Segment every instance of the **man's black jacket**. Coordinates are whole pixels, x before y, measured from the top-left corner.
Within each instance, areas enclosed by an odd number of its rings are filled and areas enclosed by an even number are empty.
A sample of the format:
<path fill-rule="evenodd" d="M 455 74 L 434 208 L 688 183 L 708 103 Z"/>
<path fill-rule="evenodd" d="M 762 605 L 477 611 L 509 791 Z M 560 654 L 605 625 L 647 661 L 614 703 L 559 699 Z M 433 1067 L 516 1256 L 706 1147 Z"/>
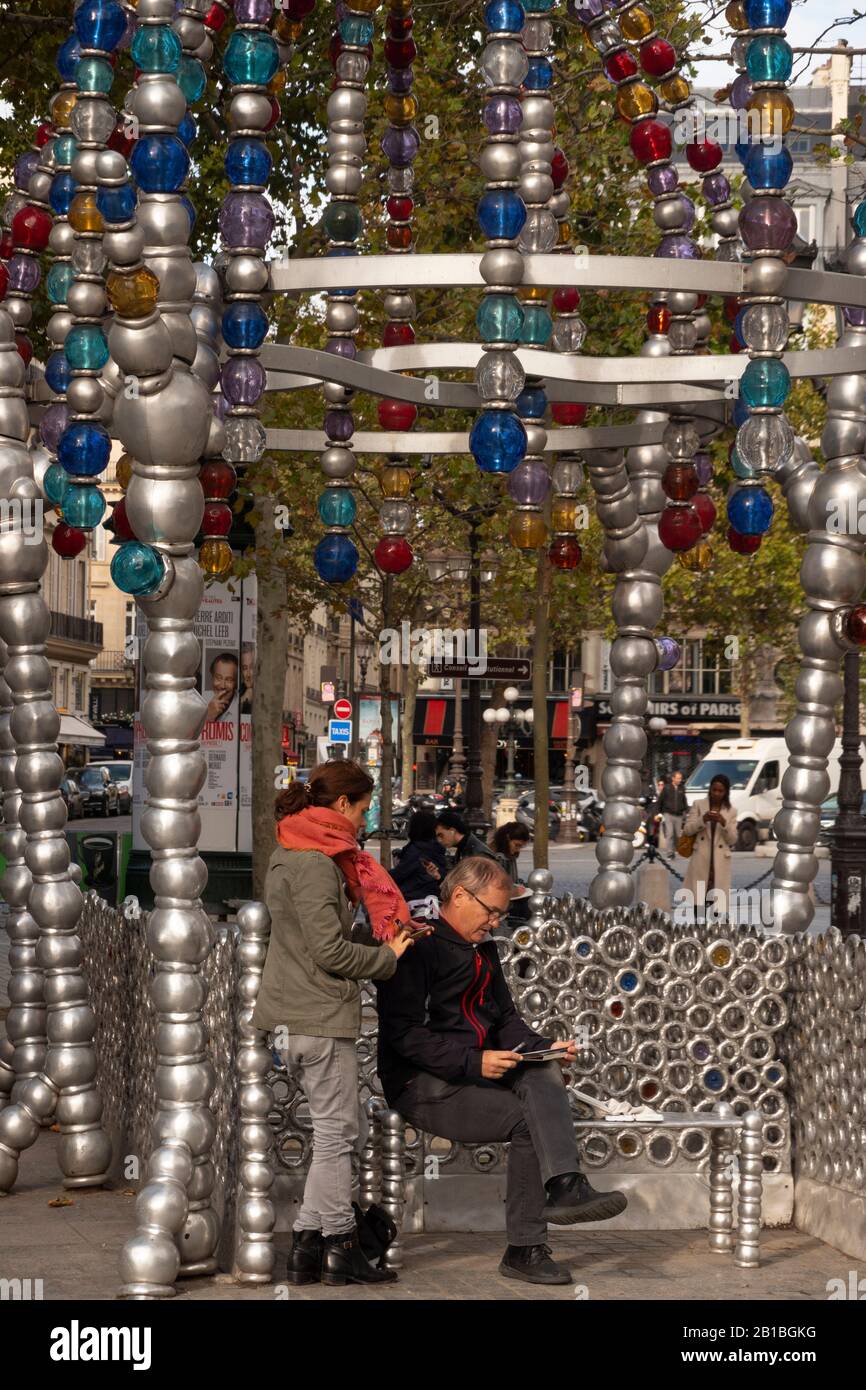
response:
<path fill-rule="evenodd" d="M 682 785 L 675 787 L 671 784 L 666 784 L 661 793 L 660 804 L 662 813 L 673 815 L 683 815 L 687 808 L 687 803 L 685 791 Z"/>
<path fill-rule="evenodd" d="M 432 935 L 416 942 L 404 953 L 391 980 L 377 982 L 379 1021 L 378 1070 L 388 1104 L 397 1109 L 401 1091 L 420 1070 L 452 1083 L 477 1083 L 481 1081 L 481 1054 L 484 1049 L 510 1049 L 522 1041 L 528 1050 L 549 1046 L 551 1040 L 535 1033 L 518 1014 L 505 979 L 495 942 L 489 938 L 476 947 L 467 942 L 441 917 Z"/>

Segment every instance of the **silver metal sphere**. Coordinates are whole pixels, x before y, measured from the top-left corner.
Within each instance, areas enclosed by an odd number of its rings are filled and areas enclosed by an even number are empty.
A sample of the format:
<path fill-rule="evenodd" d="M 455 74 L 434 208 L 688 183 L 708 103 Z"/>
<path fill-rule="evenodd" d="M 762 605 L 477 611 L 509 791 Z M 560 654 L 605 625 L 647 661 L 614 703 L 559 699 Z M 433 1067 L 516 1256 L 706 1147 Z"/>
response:
<path fill-rule="evenodd" d="M 481 259 L 480 268 L 482 276 L 487 284 L 515 285 L 522 283 L 524 268 L 522 254 L 516 249 L 504 247 L 491 249 L 485 252 Z"/>

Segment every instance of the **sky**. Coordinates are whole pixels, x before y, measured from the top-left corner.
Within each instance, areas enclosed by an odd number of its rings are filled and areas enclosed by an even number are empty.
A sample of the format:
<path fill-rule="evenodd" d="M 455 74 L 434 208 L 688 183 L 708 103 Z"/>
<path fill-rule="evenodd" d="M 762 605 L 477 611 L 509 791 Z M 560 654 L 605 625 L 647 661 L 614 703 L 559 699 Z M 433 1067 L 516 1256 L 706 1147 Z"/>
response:
<path fill-rule="evenodd" d="M 831 46 L 844 38 L 851 47 L 866 48 L 866 0 L 795 0 L 787 26 L 787 41 L 794 47 Z M 699 62 L 695 84 L 704 87 L 720 88 L 730 83 L 734 70 L 728 62 Z M 722 9 L 719 19 L 708 31 L 718 37 L 718 41 L 703 47 L 706 52 L 730 52 L 730 31 L 725 20 L 723 6 L 712 5 Z M 827 61 L 829 55 L 820 55 L 809 61 L 806 55 L 795 55 L 794 77 L 802 86 L 807 82 L 809 71 Z M 852 80 L 856 81 L 859 75 L 866 72 L 866 57 L 854 60 Z M 851 18 L 861 15 L 854 23 L 838 25 L 820 39 L 822 32 L 838 21 Z M 701 3 L 696 6 L 702 14 L 706 12 L 707 4 Z"/>

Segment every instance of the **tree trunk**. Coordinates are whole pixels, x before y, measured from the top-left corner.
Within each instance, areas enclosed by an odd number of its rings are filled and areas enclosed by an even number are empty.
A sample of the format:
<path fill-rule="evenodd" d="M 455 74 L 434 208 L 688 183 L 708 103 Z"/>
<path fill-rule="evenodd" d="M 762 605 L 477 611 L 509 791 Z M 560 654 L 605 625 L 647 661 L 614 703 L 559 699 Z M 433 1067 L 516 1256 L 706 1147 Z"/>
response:
<path fill-rule="evenodd" d="M 545 548 L 539 548 L 537 555 L 534 646 L 532 687 L 534 719 L 533 728 L 534 752 L 534 784 L 535 822 L 533 840 L 533 868 L 547 868 L 549 864 L 549 759 L 547 721 L 547 676 L 549 637 L 549 607 L 551 568 Z"/>
<path fill-rule="evenodd" d="M 253 898 L 263 900 L 266 869 L 274 846 L 274 815 L 275 779 L 282 764 L 282 732 L 287 643 L 287 622 L 285 608 L 285 572 L 275 565 L 267 564 L 257 578 L 257 641 L 252 703 L 252 798 Z M 268 555 L 273 545 L 275 530 L 274 499 L 259 497 L 255 503 L 260 519 L 256 527 L 256 547 L 259 554 Z"/>
<path fill-rule="evenodd" d="M 401 794 L 404 800 L 410 796 L 414 789 L 413 782 L 414 778 L 413 765 L 415 760 L 414 727 L 417 691 L 421 676 L 419 663 L 410 661 L 405 677 L 404 700 L 401 718 L 402 764 Z"/>
<path fill-rule="evenodd" d="M 379 665 L 380 712 L 382 739 L 382 751 L 379 826 L 390 830 L 392 825 L 394 747 L 391 706 L 392 697 L 391 686 L 391 664 L 384 660 Z M 383 578 L 383 628 L 392 627 L 392 608 L 393 578 L 389 574 Z M 388 870 L 391 866 L 391 834 L 384 838 L 380 837 L 380 853 L 382 865 Z"/>

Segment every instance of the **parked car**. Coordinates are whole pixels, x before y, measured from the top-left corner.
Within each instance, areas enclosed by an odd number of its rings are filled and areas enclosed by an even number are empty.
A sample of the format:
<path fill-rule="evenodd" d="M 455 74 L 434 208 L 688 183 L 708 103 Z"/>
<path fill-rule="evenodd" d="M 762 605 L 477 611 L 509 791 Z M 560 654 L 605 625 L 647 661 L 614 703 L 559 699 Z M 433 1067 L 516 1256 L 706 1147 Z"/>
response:
<path fill-rule="evenodd" d="M 113 783 L 117 786 L 119 803 L 119 814 L 127 814 L 131 813 L 132 797 L 132 762 L 119 760 L 106 762 L 98 765 L 106 768 Z"/>
<path fill-rule="evenodd" d="M 60 785 L 60 792 L 66 806 L 68 819 L 74 819 L 81 818 L 83 814 L 83 805 L 81 793 L 74 778 L 67 776 L 62 781 Z"/>
<path fill-rule="evenodd" d="M 81 795 L 83 815 L 98 815 L 107 816 L 119 814 L 120 798 L 117 784 L 113 781 L 105 764 L 90 764 L 75 770 L 74 776 Z"/>
<path fill-rule="evenodd" d="M 820 807 L 820 822 L 819 841 L 824 844 L 830 844 L 830 834 L 836 822 L 839 813 L 838 796 L 834 795 L 825 800 Z M 864 790 L 861 805 L 861 813 L 866 819 L 866 792 Z"/>

